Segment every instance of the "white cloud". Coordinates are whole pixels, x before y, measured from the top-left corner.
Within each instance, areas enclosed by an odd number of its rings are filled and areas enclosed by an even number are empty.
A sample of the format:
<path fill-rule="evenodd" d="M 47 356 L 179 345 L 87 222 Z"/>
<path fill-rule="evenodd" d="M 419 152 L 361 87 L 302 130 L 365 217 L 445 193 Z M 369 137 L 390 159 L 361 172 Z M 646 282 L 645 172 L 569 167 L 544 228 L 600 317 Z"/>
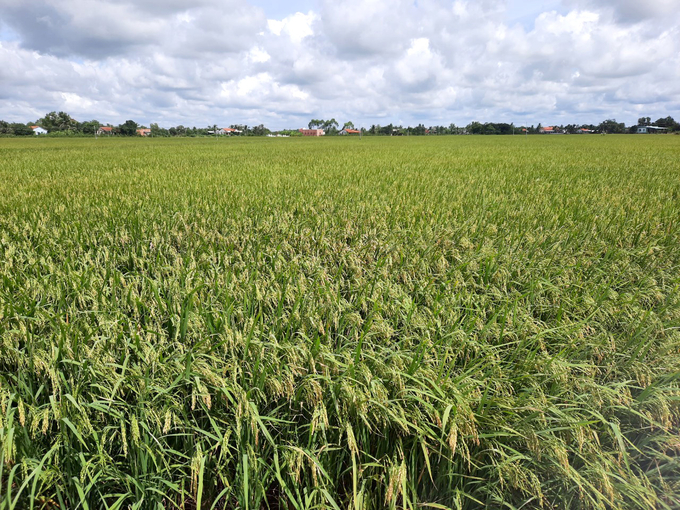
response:
<path fill-rule="evenodd" d="M 417 35 L 418 30 L 416 21 L 418 16 L 417 8 L 411 0 L 347 0 L 340 2 L 333 0 L 323 0 L 321 12 L 321 22 L 325 35 L 338 52 L 347 57 L 358 57 L 383 54 L 395 54 L 407 47 L 409 40 Z"/>
<path fill-rule="evenodd" d="M 411 40 L 411 45 L 406 51 L 404 56 L 396 62 L 395 67 L 396 74 L 398 78 L 408 89 L 413 91 L 433 88 L 436 84 L 438 80 L 444 78 L 448 71 L 443 68 L 440 57 L 431 51 L 429 39 L 422 37 Z"/>
<path fill-rule="evenodd" d="M 273 128 L 306 124 L 308 116 L 352 120 L 358 124 L 397 122 L 463 124 L 470 121 L 597 122 L 608 116 L 633 123 L 640 114 L 666 116 L 680 109 L 680 19 L 675 0 L 644 2 L 628 0 L 543 0 L 530 9 L 513 0 L 417 0 L 319 0 L 317 11 L 293 12 L 281 19 L 267 19 L 265 12 L 241 0 L 151 0 L 141 3 L 130 0 L 34 0 L 30 2 L 0 1 L 0 75 L 0 119 L 30 121 L 52 110 L 67 110 L 78 118 L 117 122 L 130 118 L 146 123 L 205 125 L 215 122 L 271 123 Z"/>
<path fill-rule="evenodd" d="M 304 38 L 314 35 L 313 25 L 317 17 L 312 11 L 306 14 L 299 12 L 280 20 L 275 20 L 271 19 L 267 20 L 269 31 L 277 36 L 286 35 L 295 43 L 300 43 Z"/>
<path fill-rule="evenodd" d="M 284 22 L 283 20 L 279 20 L 269 19 L 270 20 L 267 20 L 269 31 L 275 35 L 280 36 L 284 26 Z"/>
<path fill-rule="evenodd" d="M 600 9 L 611 14 L 619 21 L 630 23 L 637 23 L 651 19 L 658 20 L 667 17 L 674 18 L 677 22 L 678 4 L 676 0 L 653 0 L 649 1 L 631 0 L 566 0 L 567 5 L 596 9 Z"/>
<path fill-rule="evenodd" d="M 251 48 L 248 55 L 250 61 L 257 63 L 264 63 L 270 60 L 271 56 L 265 50 L 258 46 Z"/>
<path fill-rule="evenodd" d="M 564 16 L 554 12 L 542 13 L 536 20 L 536 31 L 545 33 L 550 36 L 559 36 L 567 33 L 569 36 L 590 38 L 591 32 L 597 28 L 597 23 L 600 17 L 597 13 L 589 11 L 573 11 Z"/>

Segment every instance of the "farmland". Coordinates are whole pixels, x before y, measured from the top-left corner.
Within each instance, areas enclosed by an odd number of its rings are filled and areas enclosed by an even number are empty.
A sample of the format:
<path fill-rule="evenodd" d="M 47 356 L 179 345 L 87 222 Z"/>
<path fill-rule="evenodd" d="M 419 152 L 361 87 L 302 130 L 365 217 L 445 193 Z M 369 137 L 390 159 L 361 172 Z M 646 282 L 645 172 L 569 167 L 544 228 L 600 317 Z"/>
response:
<path fill-rule="evenodd" d="M 680 493 L 680 137 L 672 136 L 467 137 L 282 139 L 80 139 L 0 140 L 0 509 L 321 508 L 333 509 L 430 508 L 678 508 Z"/>

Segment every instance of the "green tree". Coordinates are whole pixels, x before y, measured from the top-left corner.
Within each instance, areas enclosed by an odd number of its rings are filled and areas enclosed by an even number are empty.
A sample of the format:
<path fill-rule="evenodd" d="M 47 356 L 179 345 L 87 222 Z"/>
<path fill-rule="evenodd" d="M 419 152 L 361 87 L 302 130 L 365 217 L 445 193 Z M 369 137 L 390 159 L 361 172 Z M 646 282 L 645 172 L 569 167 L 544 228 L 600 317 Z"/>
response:
<path fill-rule="evenodd" d="M 380 129 L 380 134 L 390 136 L 392 135 L 393 131 L 394 128 L 392 123 L 391 123 L 386 126 L 385 126 Z"/>
<path fill-rule="evenodd" d="M 625 132 L 625 123 L 619 123 L 614 119 L 607 119 L 601 123 L 598 127 L 599 130 L 604 133 L 613 133 L 613 134 Z"/>
<path fill-rule="evenodd" d="M 166 137 L 169 135 L 169 131 L 166 129 L 162 128 L 156 123 L 152 123 L 150 124 L 151 136 L 156 137 Z"/>
<path fill-rule="evenodd" d="M 328 134 L 336 134 L 338 130 L 339 125 L 337 121 L 333 118 L 331 119 L 323 122 L 321 126 L 324 131 Z"/>
<path fill-rule="evenodd" d="M 660 118 L 653 123 L 654 126 L 663 127 L 673 131 L 678 130 L 680 126 L 670 115 L 665 118 Z"/>
<path fill-rule="evenodd" d="M 136 131 L 138 128 L 138 124 L 132 120 L 127 120 L 122 124 L 118 126 L 119 133 L 123 136 L 136 136 Z"/>
<path fill-rule="evenodd" d="M 354 123 L 350 121 L 346 121 L 348 122 L 345 122 L 342 129 L 344 130 L 349 129 L 355 129 Z"/>
<path fill-rule="evenodd" d="M 495 124 L 491 123 L 485 123 L 483 127 L 483 133 L 489 135 L 499 134 Z"/>
<path fill-rule="evenodd" d="M 87 134 L 94 135 L 101 125 L 99 121 L 95 120 L 84 122 L 78 126 L 82 133 Z"/>
<path fill-rule="evenodd" d="M 9 126 L 12 133 L 16 136 L 34 136 L 34 131 L 30 127 L 24 124 L 18 123 L 14 123 Z"/>
<path fill-rule="evenodd" d="M 61 111 L 57 113 L 53 111 L 47 114 L 42 118 L 37 121 L 37 124 L 49 131 L 76 131 L 78 126 L 77 121 L 73 119 L 70 115 L 65 112 Z"/>
<path fill-rule="evenodd" d="M 262 124 L 259 125 L 252 128 L 252 134 L 256 136 L 264 136 L 270 133 L 271 131 Z"/>
<path fill-rule="evenodd" d="M 469 133 L 474 134 L 482 134 L 484 131 L 484 125 L 477 121 L 472 121 L 466 128 L 466 129 Z"/>

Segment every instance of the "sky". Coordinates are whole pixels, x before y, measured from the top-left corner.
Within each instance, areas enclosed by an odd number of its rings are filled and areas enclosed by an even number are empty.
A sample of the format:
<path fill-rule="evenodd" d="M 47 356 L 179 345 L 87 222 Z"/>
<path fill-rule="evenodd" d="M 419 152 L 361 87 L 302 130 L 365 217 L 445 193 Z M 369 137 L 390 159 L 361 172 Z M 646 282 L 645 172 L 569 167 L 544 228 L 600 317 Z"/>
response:
<path fill-rule="evenodd" d="M 375 124 L 464 126 L 471 122 L 513 122 L 518 125 L 596 123 L 612 118 L 632 126 L 640 116 L 680 118 L 680 0 L 150 0 L 0 0 L 0 119 L 15 122 L 35 121 L 49 111 L 66 111 L 79 121 L 95 119 L 116 125 L 130 119 L 146 125 L 155 122 L 161 126 L 264 125 L 271 129 L 300 128 L 314 118 L 331 119 L 366 127 Z"/>

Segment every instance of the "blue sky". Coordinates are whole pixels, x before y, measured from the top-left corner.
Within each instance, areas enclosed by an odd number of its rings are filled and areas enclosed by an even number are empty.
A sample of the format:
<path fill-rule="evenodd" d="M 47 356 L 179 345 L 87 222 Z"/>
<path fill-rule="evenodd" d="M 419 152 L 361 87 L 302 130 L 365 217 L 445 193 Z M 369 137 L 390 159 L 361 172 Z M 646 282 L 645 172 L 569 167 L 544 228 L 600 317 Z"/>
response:
<path fill-rule="evenodd" d="M 508 21 L 511 23 L 520 23 L 524 26 L 529 29 L 533 28 L 533 24 L 537 15 L 543 12 L 554 10 L 562 13 L 566 10 L 561 0 L 508 0 Z M 296 0 L 286 1 L 264 0 L 254 0 L 250 3 L 263 9 L 268 18 L 272 18 L 281 19 L 297 12 L 301 12 L 305 13 L 319 9 L 320 2 L 314 0 Z M 412 2 L 417 6 L 417 1 Z"/>
<path fill-rule="evenodd" d="M 318 7 L 318 2 L 311 0 L 293 0 L 287 1 L 265 0 L 256 0 L 249 2 L 252 4 L 263 9 L 268 18 L 282 19 L 289 15 L 299 12 L 305 13 Z"/>
<path fill-rule="evenodd" d="M 537 124 L 596 123 L 611 117 L 631 125 L 640 117 L 680 116 L 680 16 L 676 0 L 524 0 L 292 0 L 284 2 L 263 0 L 64 0 L 0 1 L 0 119 L 30 122 L 53 110 L 65 110 L 78 119 L 118 123 L 130 118 L 145 124 L 156 122 L 162 125 L 263 124 L 273 129 L 301 127 L 312 118 L 334 118 L 359 125 L 388 124 L 465 125 L 473 120 Z"/>
<path fill-rule="evenodd" d="M 534 22 L 537 16 L 544 12 L 555 11 L 564 14 L 567 10 L 564 4 L 559 0 L 537 0 L 533 1 L 521 0 L 509 0 L 507 10 L 509 23 L 521 23 L 526 29 L 530 30 L 534 28 Z"/>

